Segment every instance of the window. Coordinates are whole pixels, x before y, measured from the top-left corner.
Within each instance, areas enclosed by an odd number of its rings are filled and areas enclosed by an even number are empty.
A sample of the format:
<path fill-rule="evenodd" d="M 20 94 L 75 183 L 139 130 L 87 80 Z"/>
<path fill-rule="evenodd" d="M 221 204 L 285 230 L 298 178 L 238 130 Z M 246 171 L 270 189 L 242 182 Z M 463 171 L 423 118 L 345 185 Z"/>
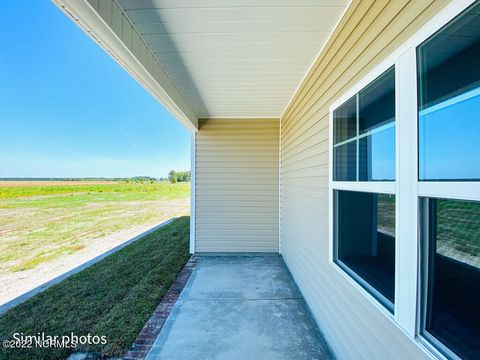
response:
<path fill-rule="evenodd" d="M 418 107 L 418 174 L 421 202 L 421 258 L 422 272 L 421 291 L 422 309 L 420 334 L 448 357 L 460 356 L 465 359 L 480 359 L 480 208 L 478 184 L 480 177 L 480 1 L 470 7 L 417 47 Z M 457 200 L 455 195 L 461 188 L 463 200 Z M 470 181 L 466 187 L 460 182 Z"/>
<path fill-rule="evenodd" d="M 333 176 L 334 184 L 342 183 L 341 189 L 334 187 L 335 208 L 334 217 L 335 234 L 334 239 L 335 252 L 334 260 L 337 265 L 391 312 L 394 310 L 395 282 L 395 184 L 390 181 L 395 181 L 395 70 L 392 66 L 333 111 Z M 391 184 L 390 193 L 385 193 L 385 188 L 381 186 L 382 182 Z M 374 184 L 367 189 L 357 188 L 363 184 Z"/>
<path fill-rule="evenodd" d="M 440 348 L 446 346 L 447 354 L 451 350 L 465 359 L 476 359 L 480 358 L 480 252 L 480 202 L 452 200 L 448 199 L 424 198 L 423 203 L 423 228 L 425 233 L 423 241 L 424 257 L 424 313 L 423 322 L 424 334 L 434 342 L 438 339 L 441 343 Z"/>
<path fill-rule="evenodd" d="M 390 181 L 395 180 L 395 75 L 394 68 L 391 68 L 357 94 L 334 111 L 334 156 L 335 162 L 334 181 Z"/>
<path fill-rule="evenodd" d="M 391 195 L 361 192 L 345 191 L 336 191 L 336 258 L 338 264 L 379 301 L 391 311 L 393 311 L 395 284 L 395 196 Z"/>
<path fill-rule="evenodd" d="M 418 73 L 419 137 L 419 179 L 432 181 L 447 180 L 465 181 L 480 180 L 480 3 L 477 3 L 419 46 L 417 52 Z"/>
<path fill-rule="evenodd" d="M 335 268 L 363 288 L 362 294 L 375 304 L 387 309 L 384 314 L 404 329 L 414 341 L 421 343 L 438 356 L 480 360 L 480 0 L 451 1 L 416 33 L 330 106 L 330 147 L 329 200 L 330 260 Z"/>

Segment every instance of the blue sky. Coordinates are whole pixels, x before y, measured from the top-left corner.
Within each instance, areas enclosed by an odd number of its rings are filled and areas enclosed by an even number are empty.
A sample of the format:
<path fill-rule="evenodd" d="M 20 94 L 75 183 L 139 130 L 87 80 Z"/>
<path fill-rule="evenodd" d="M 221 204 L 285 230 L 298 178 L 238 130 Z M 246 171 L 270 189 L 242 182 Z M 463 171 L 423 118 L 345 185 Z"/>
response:
<path fill-rule="evenodd" d="M 165 176 L 170 169 L 187 170 L 190 166 L 190 133 L 112 59 L 48 0 L 34 1 L 5 1 L 0 14 L 0 136 L 0 177 L 86 177 L 93 176 L 116 177 L 143 175 L 158 177 Z"/>

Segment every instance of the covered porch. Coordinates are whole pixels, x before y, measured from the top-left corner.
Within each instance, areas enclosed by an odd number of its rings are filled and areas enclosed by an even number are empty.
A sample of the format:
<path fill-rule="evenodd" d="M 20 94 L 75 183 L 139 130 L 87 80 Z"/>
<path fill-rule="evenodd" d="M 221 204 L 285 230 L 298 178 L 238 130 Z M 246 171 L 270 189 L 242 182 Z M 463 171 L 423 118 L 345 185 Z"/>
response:
<path fill-rule="evenodd" d="M 192 184 L 190 238 L 190 252 L 201 260 L 149 354 L 149 358 L 255 358 L 270 359 L 331 358 L 330 349 L 317 328 L 321 328 L 336 357 L 343 359 L 443 359 L 443 351 L 422 336 L 424 316 L 420 303 L 425 302 L 423 270 L 420 265 L 419 196 L 437 196 L 443 185 L 421 194 L 417 173 L 418 147 L 417 51 L 420 45 L 475 1 L 471 0 L 318 0 L 200 1 L 178 0 L 52 0 L 192 132 Z M 388 194 L 390 204 L 396 242 L 390 242 L 388 254 L 390 300 L 361 276 L 339 266 L 341 244 L 356 238 L 347 233 L 342 241 L 338 225 L 342 220 L 348 232 L 361 234 L 366 246 L 351 246 L 353 256 L 378 257 L 378 194 Z M 360 177 L 361 161 L 370 167 L 373 160 L 372 146 L 364 139 L 391 129 L 391 155 L 380 168 L 391 166 L 395 176 L 366 180 Z M 363 222 L 356 200 L 348 202 L 353 212 L 340 211 L 338 193 L 363 192 L 372 197 L 364 208 L 371 215 Z M 450 191 L 447 197 L 479 201 L 478 191 L 468 183 Z M 376 81 L 393 68 L 395 72 L 390 87 Z M 337 167 L 356 176 L 336 179 L 333 174 Z M 361 117 L 371 117 L 375 120 L 360 129 Z M 380 102 L 392 110 L 387 120 Z M 454 41 L 445 35 L 446 49 Z M 362 94 L 368 94 L 363 108 Z M 242 253 L 258 253 L 246 258 Z"/>

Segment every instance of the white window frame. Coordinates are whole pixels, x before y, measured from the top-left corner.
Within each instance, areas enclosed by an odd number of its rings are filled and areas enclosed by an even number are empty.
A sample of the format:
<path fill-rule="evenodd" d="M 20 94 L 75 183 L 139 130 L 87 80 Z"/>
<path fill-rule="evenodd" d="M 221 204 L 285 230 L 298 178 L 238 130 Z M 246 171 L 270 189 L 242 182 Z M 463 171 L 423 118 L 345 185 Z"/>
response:
<path fill-rule="evenodd" d="M 329 259 L 332 266 L 338 271 L 355 287 L 363 294 L 383 313 L 389 318 L 393 320 L 395 312 L 395 304 L 393 313 L 375 297 L 372 293 L 380 293 L 370 285 L 368 290 L 358 282 L 355 278 L 359 279 L 363 282 L 361 276 L 355 274 L 353 270 L 346 270 L 336 263 L 334 238 L 335 234 L 334 227 L 335 211 L 334 196 L 334 191 L 339 190 L 387 194 L 396 195 L 396 181 L 333 181 L 333 150 L 334 146 L 333 137 L 333 131 L 334 111 L 360 92 L 393 66 L 395 73 L 395 94 L 397 91 L 397 82 L 398 76 L 395 61 L 394 59 L 386 59 L 369 73 L 360 81 L 341 96 L 330 106 L 329 113 L 329 219 L 329 234 L 330 244 Z M 395 101 L 395 128 L 397 125 L 397 98 Z M 398 226 L 396 224 L 395 229 L 395 243 L 397 254 L 397 230 Z M 397 302 L 397 289 L 395 286 L 395 303 Z M 398 146 L 396 146 L 396 160 L 398 157 Z M 396 145 L 398 142 L 397 129 L 396 131 Z M 397 178 L 398 168 L 396 165 L 396 173 L 395 177 Z M 396 202 L 396 215 L 397 213 L 397 200 Z M 397 264 L 395 271 L 397 274 Z"/>
<path fill-rule="evenodd" d="M 421 335 L 421 312 L 420 255 L 419 200 L 423 197 L 447 198 L 480 201 L 480 182 L 426 182 L 418 181 L 418 143 L 417 70 L 416 51 L 417 47 L 472 4 L 476 0 L 454 0 L 444 8 L 412 36 L 333 103 L 329 110 L 329 263 L 365 297 L 427 355 L 432 358 L 447 359 L 434 344 Z M 395 263 L 395 298 L 393 314 L 340 267 L 334 261 L 334 190 L 345 190 L 395 194 L 396 206 L 395 239 L 396 248 Z M 352 182 L 333 181 L 333 113 L 336 109 L 369 84 L 395 64 L 395 88 L 396 164 L 396 180 L 391 182 Z"/>

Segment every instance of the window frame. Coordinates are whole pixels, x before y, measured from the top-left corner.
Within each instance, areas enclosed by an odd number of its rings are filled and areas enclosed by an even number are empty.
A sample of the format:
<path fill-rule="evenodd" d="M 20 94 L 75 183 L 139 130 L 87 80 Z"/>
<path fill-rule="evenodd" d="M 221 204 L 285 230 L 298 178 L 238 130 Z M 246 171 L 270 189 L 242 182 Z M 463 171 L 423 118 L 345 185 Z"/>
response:
<path fill-rule="evenodd" d="M 335 227 L 335 220 L 337 208 L 335 191 L 349 191 L 396 195 L 396 182 L 398 170 L 398 150 L 397 117 L 398 113 L 397 94 L 395 100 L 395 120 L 394 124 L 395 128 L 395 180 L 379 181 L 333 181 L 334 161 L 334 134 L 333 127 L 335 110 L 347 102 L 353 97 L 357 97 L 357 112 L 359 111 L 358 106 L 358 95 L 364 89 L 385 73 L 393 68 L 395 76 L 395 93 L 397 93 L 397 85 L 398 77 L 396 63 L 392 62 L 384 61 L 348 91 L 340 97 L 330 106 L 329 113 L 329 140 L 329 156 L 330 160 L 329 167 L 329 187 L 330 207 L 331 227 Z M 330 236 L 331 240 L 331 251 L 329 251 L 329 256 L 330 263 L 358 289 L 388 317 L 393 317 L 395 313 L 395 304 L 397 300 L 397 280 L 395 275 L 395 298 L 392 306 L 386 305 L 391 302 L 383 296 L 379 291 L 369 284 L 359 275 L 338 259 L 336 236 L 338 229 L 334 228 Z M 397 221 L 398 217 L 397 212 L 397 198 L 395 211 L 396 215 L 395 232 L 395 253 L 397 254 Z M 395 274 L 397 273 L 397 256 L 395 258 Z M 383 301 L 378 300 L 378 297 L 385 298 Z"/>
<path fill-rule="evenodd" d="M 423 300 L 424 282 L 422 278 L 423 254 L 421 250 L 422 230 L 420 226 L 421 204 L 420 199 L 428 197 L 480 201 L 480 182 L 468 181 L 418 181 L 418 123 L 417 74 L 417 47 L 474 3 L 477 0 L 457 0 L 448 4 L 406 41 L 372 69 L 345 92 L 339 95 L 329 108 L 329 134 L 328 149 L 329 169 L 328 173 L 329 231 L 329 263 L 349 284 L 355 288 L 393 324 L 397 327 L 430 358 L 447 359 L 437 341 L 425 338 L 422 333 Z M 343 190 L 384 193 L 395 195 L 396 203 L 395 239 L 395 298 L 393 314 L 388 310 L 339 266 L 335 263 L 334 198 L 334 190 Z M 395 181 L 376 182 L 333 181 L 333 112 L 340 106 L 392 66 L 395 66 L 395 84 L 396 172 Z"/>
<path fill-rule="evenodd" d="M 360 174 L 360 141 L 363 139 L 376 134 L 396 127 L 396 116 L 393 122 L 388 122 L 385 124 L 379 126 L 375 126 L 373 129 L 361 132 L 360 130 L 361 94 L 366 89 L 375 82 L 385 76 L 388 72 L 393 71 L 395 78 L 396 74 L 395 64 L 392 64 L 366 84 L 358 91 L 333 110 L 334 112 L 354 99 L 355 100 L 356 114 L 355 135 L 341 141 L 336 142 L 333 138 L 333 157 L 335 160 L 335 149 L 351 143 L 354 143 L 356 147 L 355 175 L 356 175 L 354 180 L 332 180 L 336 183 L 369 183 L 374 182 L 380 184 L 389 182 L 391 183 L 395 181 L 394 179 L 378 180 L 374 179 L 368 180 L 359 180 Z M 333 131 L 335 133 L 335 123 L 332 123 Z M 335 179 L 335 170 L 332 175 Z M 395 87 L 394 89 L 394 97 L 395 95 Z M 351 94 L 350 90 L 347 94 Z"/>

